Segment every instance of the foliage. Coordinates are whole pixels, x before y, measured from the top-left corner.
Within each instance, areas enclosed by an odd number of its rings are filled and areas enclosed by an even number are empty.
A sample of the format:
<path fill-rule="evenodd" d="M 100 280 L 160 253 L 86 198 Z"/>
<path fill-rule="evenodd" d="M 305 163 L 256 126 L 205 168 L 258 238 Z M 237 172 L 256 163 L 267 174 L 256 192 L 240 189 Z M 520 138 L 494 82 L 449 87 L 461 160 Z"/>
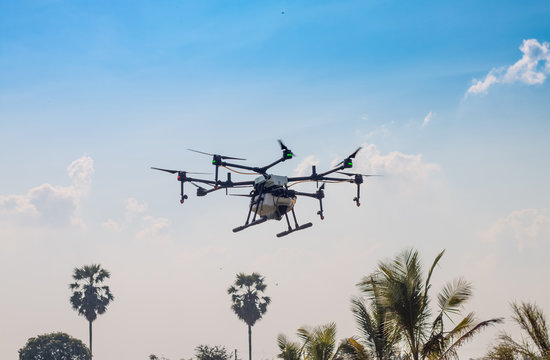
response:
<path fill-rule="evenodd" d="M 267 286 L 264 282 L 264 278 L 259 273 L 254 273 L 247 275 L 243 273 L 237 274 L 235 283 L 227 290 L 232 300 L 232 309 L 239 319 L 243 320 L 248 326 L 249 360 L 252 358 L 251 335 L 251 327 L 267 312 L 267 307 L 271 301 L 270 297 L 260 295 L 265 291 Z"/>
<path fill-rule="evenodd" d="M 81 268 L 75 268 L 73 274 L 74 283 L 68 284 L 73 293 L 70 300 L 72 308 L 87 319 L 89 323 L 90 353 L 92 351 L 92 322 L 97 319 L 97 315 L 105 313 L 110 302 L 114 300 L 114 297 L 110 291 L 109 287 L 105 285 L 101 286 L 100 284 L 110 277 L 110 273 L 99 265 L 95 264 L 91 265 L 86 265 Z"/>
<path fill-rule="evenodd" d="M 73 274 L 73 279 L 76 281 L 68 286 L 73 290 L 73 294 L 70 300 L 73 309 L 77 311 L 79 315 L 83 316 L 90 322 L 96 320 L 98 314 L 102 314 L 106 312 L 108 304 L 114 299 L 108 286 L 96 286 L 110 277 L 110 273 L 99 265 L 95 264 L 91 265 L 86 265 L 81 268 L 75 268 Z"/>
<path fill-rule="evenodd" d="M 334 358 L 336 347 L 336 323 L 330 323 L 328 324 L 313 328 L 303 327 L 297 330 L 297 335 L 302 340 L 305 353 L 305 358 L 308 360 L 330 360 Z"/>
<path fill-rule="evenodd" d="M 80 340 L 72 337 L 65 333 L 57 332 L 55 333 L 45 334 L 30 338 L 22 349 L 19 350 L 19 360 L 87 360 L 91 359 L 91 355 L 85 344 Z"/>
<path fill-rule="evenodd" d="M 234 284 L 228 290 L 228 294 L 231 295 L 232 301 L 232 309 L 238 317 L 240 319 L 244 321 L 247 325 L 252 326 L 260 319 L 266 311 L 271 300 L 268 296 L 261 297 L 260 293 L 264 292 L 267 286 L 264 282 L 264 278 L 259 273 L 254 273 L 250 275 L 246 275 L 243 273 L 239 273 Z"/>
<path fill-rule="evenodd" d="M 527 338 L 520 343 L 516 342 L 508 333 L 501 333 L 499 336 L 499 343 L 493 346 L 486 356 L 487 359 L 504 360 L 522 359 L 525 358 L 536 360 L 550 360 L 550 344 L 548 326 L 543 312 L 537 305 L 523 302 L 521 304 L 513 303 L 511 305 L 513 313 L 512 318 L 526 334 Z"/>
<path fill-rule="evenodd" d="M 358 360 L 374 358 L 378 360 L 385 360 L 394 357 L 396 350 L 395 348 L 400 339 L 400 333 L 390 324 L 391 316 L 389 309 L 384 305 L 378 284 L 379 280 L 377 275 L 372 275 L 369 277 L 365 278 L 361 284 L 363 288 L 366 299 L 358 298 L 353 298 L 351 307 L 360 334 L 357 339 L 353 338 L 346 339 L 342 344 L 342 350 L 349 358 Z"/>
<path fill-rule="evenodd" d="M 445 329 L 445 320 L 452 320 L 452 316 L 460 315 L 463 306 L 472 295 L 472 288 L 470 283 L 460 278 L 446 284 L 442 291 L 437 296 L 437 302 L 438 308 L 433 318 L 430 303 L 429 291 L 431 287 L 430 280 L 436 266 L 443 255 L 444 251 L 437 255 L 426 276 L 424 276 L 418 252 L 414 250 L 406 250 L 390 261 L 380 263 L 375 274 L 364 279 L 359 285 L 366 294 L 378 293 L 380 304 L 387 309 L 389 317 L 387 322 L 388 326 L 384 331 L 387 337 L 396 332 L 401 333 L 405 340 L 406 348 L 405 355 L 415 360 L 424 359 L 441 359 L 458 358 L 457 349 L 486 327 L 502 321 L 502 319 L 494 319 L 478 322 L 474 313 L 469 313 L 450 329 Z M 371 281 L 376 277 L 376 282 Z"/>
<path fill-rule="evenodd" d="M 221 346 L 216 346 L 200 345 L 195 348 L 195 355 L 196 359 L 201 360 L 231 360 L 233 356 L 225 347 Z"/>
<path fill-rule="evenodd" d="M 373 360 L 373 355 L 372 351 L 368 350 L 362 343 L 358 342 L 356 338 L 352 337 L 350 338 L 346 338 L 342 340 L 337 351 L 338 355 L 334 360 Z"/>
<path fill-rule="evenodd" d="M 277 338 L 278 347 L 280 352 L 277 357 L 284 360 L 300 360 L 302 353 L 302 347 L 299 343 L 290 341 L 288 339 L 284 334 L 279 334 Z"/>

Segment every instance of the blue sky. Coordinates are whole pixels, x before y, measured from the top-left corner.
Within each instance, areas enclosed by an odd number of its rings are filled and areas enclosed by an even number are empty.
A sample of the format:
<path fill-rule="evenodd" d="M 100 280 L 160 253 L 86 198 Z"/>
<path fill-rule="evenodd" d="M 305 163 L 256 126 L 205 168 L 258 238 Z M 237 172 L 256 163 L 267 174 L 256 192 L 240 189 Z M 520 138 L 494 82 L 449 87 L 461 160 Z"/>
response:
<path fill-rule="evenodd" d="M 537 301 L 549 314 L 550 293 L 529 275 L 549 272 L 544 256 L 550 249 L 549 169 L 550 89 L 546 78 L 550 75 L 550 3 L 546 1 L 269 1 L 17 1 L 0 1 L 0 223 L 0 272 L 12 275 L 4 286 L 12 296 L 0 299 L 1 336 L 5 341 L 0 357 L 12 358 L 28 337 L 59 329 L 86 340 L 86 324 L 67 305 L 71 268 L 98 261 L 113 272 L 112 287 L 117 299 L 110 310 L 97 321 L 97 357 L 144 358 L 153 352 L 173 358 L 189 357 L 198 343 L 211 342 L 246 351 L 245 328 L 230 311 L 225 291 L 238 271 L 259 271 L 265 275 L 274 301 L 268 314 L 256 327 L 256 357 L 267 360 L 276 356 L 276 336 L 280 331 L 292 336 L 298 327 L 336 321 L 341 338 L 355 334 L 348 299 L 356 293 L 355 284 L 380 261 L 411 245 L 421 250 L 427 264 L 443 247 L 447 249 L 437 284 L 461 275 L 471 280 L 476 289 L 472 306 L 482 318 L 509 315 L 508 303 L 516 299 Z M 385 174 L 366 185 L 362 207 L 352 205 L 353 187 L 330 187 L 327 192 L 325 222 L 315 220 L 316 204 L 299 198 L 298 217 L 315 225 L 282 241 L 274 237 L 283 224 L 274 222 L 235 235 L 229 230 L 244 221 L 247 202 L 217 194 L 178 205 L 178 183 L 168 175 L 148 170 L 152 166 L 210 172 L 209 159 L 184 150 L 190 148 L 245 157 L 254 165 L 278 156 L 279 137 L 299 156 L 273 170 L 286 175 L 317 162 L 324 169 L 362 145 L 355 170 Z M 464 349 L 464 356 L 480 357 L 496 331 L 484 333 L 478 342 Z M 38 288 L 51 292 L 39 304 L 28 300 Z M 208 320 L 180 309 L 210 310 Z M 327 295 L 316 279 L 327 278 L 333 290 Z M 143 308 L 152 309 L 138 322 L 132 313 Z M 505 287 L 517 285 L 518 296 Z M 152 293 L 141 294 L 144 283 Z"/>

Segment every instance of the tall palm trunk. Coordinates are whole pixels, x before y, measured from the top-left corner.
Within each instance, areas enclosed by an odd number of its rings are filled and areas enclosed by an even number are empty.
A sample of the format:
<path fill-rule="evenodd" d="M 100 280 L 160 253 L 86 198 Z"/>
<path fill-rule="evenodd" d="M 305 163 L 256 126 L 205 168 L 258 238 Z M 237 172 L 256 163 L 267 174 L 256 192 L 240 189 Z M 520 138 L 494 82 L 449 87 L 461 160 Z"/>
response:
<path fill-rule="evenodd" d="M 248 325 L 248 332 L 249 348 L 249 360 L 252 360 L 252 355 L 251 338 L 251 327 L 252 326 Z"/>
<path fill-rule="evenodd" d="M 90 358 L 92 358 L 93 357 L 92 352 L 92 321 L 89 321 L 89 339 L 90 347 L 89 345 L 90 349 Z"/>

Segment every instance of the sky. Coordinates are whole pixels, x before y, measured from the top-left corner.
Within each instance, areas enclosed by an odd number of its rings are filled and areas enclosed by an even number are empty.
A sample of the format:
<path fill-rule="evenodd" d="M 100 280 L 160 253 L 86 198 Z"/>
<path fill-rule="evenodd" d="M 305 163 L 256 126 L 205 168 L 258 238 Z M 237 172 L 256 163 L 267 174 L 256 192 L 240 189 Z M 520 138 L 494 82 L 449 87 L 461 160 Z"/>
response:
<path fill-rule="evenodd" d="M 101 359 L 146 359 L 150 353 L 173 359 L 191 358 L 197 344 L 222 345 L 246 359 L 247 330 L 232 312 L 227 290 L 239 272 L 263 274 L 272 301 L 265 316 L 253 328 L 253 358 L 260 360 L 276 358 L 279 332 L 295 340 L 297 328 L 336 322 L 339 339 L 357 335 L 349 300 L 360 294 L 356 284 L 380 263 L 411 247 L 419 251 L 426 268 L 443 249 L 445 253 L 433 278 L 432 296 L 447 282 L 462 276 L 473 284 L 474 295 L 464 311 L 476 311 L 480 320 L 503 316 L 507 322 L 486 331 L 461 349 L 461 358 L 481 357 L 500 330 L 520 334 L 510 319 L 511 301 L 536 302 L 549 316 L 550 184 L 550 82 L 550 1 L 399 1 L 395 0 L 283 1 L 68 1 L 64 0 L 0 1 L 0 266 L 2 294 L 0 298 L 0 358 L 13 359 L 29 337 L 60 330 L 88 342 L 88 324 L 69 305 L 72 269 L 96 262 L 112 273 L 108 283 L 116 299 L 94 323 L 94 357 Z M 269 163 L 280 157 L 279 138 L 298 156 L 271 169 L 275 175 L 308 174 L 311 164 L 326 170 L 361 146 L 353 171 L 384 175 L 370 178 L 363 186 L 361 207 L 354 206 L 355 187 L 345 184 L 327 184 L 324 221 L 316 217 L 317 201 L 298 197 L 295 209 L 299 222 L 313 222 L 311 228 L 278 239 L 275 234 L 285 229 L 285 223 L 273 221 L 234 234 L 231 229 L 244 223 L 249 200 L 216 192 L 198 199 L 189 186 L 189 199 L 181 206 L 176 176 L 150 170 L 150 166 L 213 173 L 210 158 L 185 149 L 244 157 L 251 166 Z M 299 188 L 314 192 L 312 183 Z"/>

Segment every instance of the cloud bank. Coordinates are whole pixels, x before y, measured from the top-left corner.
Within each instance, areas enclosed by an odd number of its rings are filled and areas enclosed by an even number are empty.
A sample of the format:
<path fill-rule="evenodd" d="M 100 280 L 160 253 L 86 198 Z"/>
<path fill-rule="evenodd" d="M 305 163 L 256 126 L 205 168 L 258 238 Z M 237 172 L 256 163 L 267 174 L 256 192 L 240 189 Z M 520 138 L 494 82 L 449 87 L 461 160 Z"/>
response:
<path fill-rule="evenodd" d="M 537 247 L 550 239 L 550 216 L 542 210 L 538 209 L 521 209 L 523 210 L 514 211 L 496 221 L 484 235 L 486 239 L 497 242 L 510 241 L 515 241 L 519 252 L 523 252 L 525 248 Z"/>
<path fill-rule="evenodd" d="M 547 74 L 550 74 L 550 44 L 547 42 L 540 43 L 535 39 L 523 40 L 520 50 L 523 54 L 522 58 L 512 65 L 508 67 L 493 68 L 485 77 L 483 80 L 473 80 L 473 85 L 467 90 L 466 95 L 473 94 L 486 94 L 492 85 L 500 83 L 512 83 L 519 82 L 531 85 L 542 84 L 546 79 Z"/>
<path fill-rule="evenodd" d="M 131 197 L 126 200 L 125 212 L 123 219 L 116 221 L 110 218 L 105 221 L 102 225 L 104 229 L 116 232 L 127 231 L 132 231 L 136 228 L 140 229 L 135 234 L 137 239 L 153 239 L 163 235 L 171 223 L 167 218 L 159 217 L 155 217 L 147 214 L 148 207 L 147 203 L 139 202 L 135 197 Z"/>
<path fill-rule="evenodd" d="M 363 145 L 363 148 L 359 154 L 357 163 L 359 171 L 363 171 L 372 174 L 380 174 L 386 176 L 392 176 L 399 177 L 407 181 L 413 180 L 418 181 L 425 181 L 432 174 L 440 170 L 439 165 L 423 161 L 421 154 L 407 154 L 397 151 L 393 151 L 387 154 L 383 154 L 378 150 L 374 144 Z"/>
<path fill-rule="evenodd" d="M 70 163 L 67 169 L 68 174 L 71 180 L 71 185 L 67 186 L 56 186 L 46 183 L 30 189 L 25 195 L 16 194 L 0 195 L 0 213 L 7 218 L 16 218 L 28 225 L 41 220 L 47 224 L 58 225 L 72 224 L 84 227 L 84 223 L 78 216 L 78 211 L 82 197 L 89 193 L 91 187 L 92 177 L 94 170 L 92 157 L 84 156 Z"/>

